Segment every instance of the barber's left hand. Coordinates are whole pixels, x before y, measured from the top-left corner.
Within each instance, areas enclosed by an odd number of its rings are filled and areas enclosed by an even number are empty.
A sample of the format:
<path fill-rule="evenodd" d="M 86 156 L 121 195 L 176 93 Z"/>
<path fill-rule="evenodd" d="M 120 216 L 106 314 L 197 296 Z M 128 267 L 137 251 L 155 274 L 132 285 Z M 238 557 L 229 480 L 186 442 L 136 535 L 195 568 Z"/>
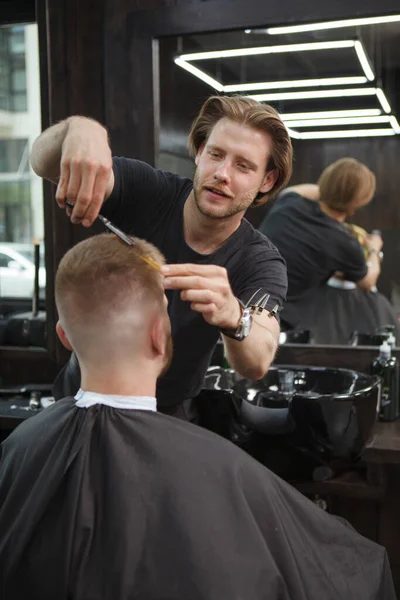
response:
<path fill-rule="evenodd" d="M 201 313 L 207 322 L 220 328 L 233 329 L 237 327 L 241 316 L 241 308 L 230 287 L 227 270 L 225 268 L 213 265 L 183 264 L 170 264 L 161 267 L 161 273 L 165 276 L 164 285 L 165 289 L 180 289 L 182 300 L 190 302 L 191 309 Z"/>

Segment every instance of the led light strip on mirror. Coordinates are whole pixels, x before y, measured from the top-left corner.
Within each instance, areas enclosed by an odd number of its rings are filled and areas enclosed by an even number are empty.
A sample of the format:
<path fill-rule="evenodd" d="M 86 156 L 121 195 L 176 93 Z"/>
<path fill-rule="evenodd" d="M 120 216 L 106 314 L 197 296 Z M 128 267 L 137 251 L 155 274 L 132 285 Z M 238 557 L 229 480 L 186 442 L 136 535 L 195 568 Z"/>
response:
<path fill-rule="evenodd" d="M 386 115 L 382 115 L 381 109 L 340 110 L 283 114 L 282 119 L 286 122 L 290 121 L 289 133 L 293 138 L 302 139 L 342 138 L 395 135 L 400 133 L 400 128 L 395 116 L 391 114 L 391 107 L 384 92 L 381 87 L 361 87 L 366 83 L 376 78 L 361 41 L 357 40 L 342 40 L 241 48 L 183 54 L 175 58 L 174 62 L 221 93 L 250 92 L 265 90 L 279 90 L 279 91 L 248 95 L 259 102 L 272 102 L 281 101 L 370 96 L 375 96 Z M 351 76 L 275 81 L 252 82 L 224 85 L 192 63 L 197 61 L 296 52 L 343 49 L 353 47 L 365 76 Z M 363 129 L 301 132 L 292 128 L 308 127 L 360 125 L 388 123 L 390 128 Z M 360 87 L 347 87 L 332 89 L 314 89 L 301 91 L 297 88 L 320 88 L 347 85 L 359 85 Z M 319 123 L 309 121 L 319 119 Z M 280 91 L 285 89 L 294 91 Z"/>
<path fill-rule="evenodd" d="M 349 27 L 362 26 L 399 22 L 400 22 L 400 14 L 393 15 L 370 17 L 366 17 L 333 21 L 322 22 L 318 23 L 312 23 L 301 25 L 286 26 L 265 28 L 263 29 L 249 29 L 245 30 L 245 33 L 266 33 L 270 35 L 276 35 L 294 33 L 298 33 L 314 31 Z"/>
<path fill-rule="evenodd" d="M 174 59 L 175 64 L 189 72 L 219 92 L 230 93 L 266 89 L 270 89 L 340 85 L 351 85 L 362 84 L 374 80 L 375 76 L 363 46 L 359 40 L 336 40 L 338 41 L 313 42 L 272 46 L 264 46 L 193 53 L 180 55 Z M 191 63 L 195 61 L 261 55 L 337 49 L 354 48 L 365 77 L 345 77 L 292 80 L 273 82 L 254 82 L 225 85 Z"/>

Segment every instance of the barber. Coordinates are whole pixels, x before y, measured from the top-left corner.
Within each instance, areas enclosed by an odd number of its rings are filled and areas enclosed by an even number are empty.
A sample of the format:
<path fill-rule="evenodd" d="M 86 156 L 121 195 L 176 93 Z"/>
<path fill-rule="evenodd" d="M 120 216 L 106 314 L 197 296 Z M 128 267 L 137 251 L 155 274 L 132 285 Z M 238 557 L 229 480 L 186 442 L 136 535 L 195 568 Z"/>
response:
<path fill-rule="evenodd" d="M 245 97 L 214 96 L 205 102 L 189 133 L 189 147 L 197 165 L 193 180 L 157 170 L 142 161 L 112 156 L 106 129 L 99 123 L 84 117 L 71 117 L 47 129 L 35 141 L 31 155 L 32 167 L 38 175 L 57 184 L 56 201 L 63 210 L 67 198 L 76 205 L 67 211 L 72 223 L 90 227 L 100 211 L 124 231 L 152 242 L 164 253 L 168 263 L 162 269 L 169 307 L 174 347 L 173 363 L 158 384 L 157 395 L 159 410 L 192 421 L 194 414 L 192 400 L 200 391 L 213 350 L 221 333 L 228 362 L 240 375 L 259 380 L 267 372 L 276 352 L 279 334 L 278 314 L 283 305 L 287 288 L 286 268 L 283 260 L 274 245 L 243 217 L 249 206 L 260 206 L 289 181 L 292 165 L 292 145 L 287 131 L 275 109 Z M 73 394 L 80 387 L 80 373 L 76 356 L 72 355 L 70 361 L 55 381 L 54 392 L 57 398 Z M 246 306 L 249 301 L 262 304 L 264 308 L 251 316 Z"/>

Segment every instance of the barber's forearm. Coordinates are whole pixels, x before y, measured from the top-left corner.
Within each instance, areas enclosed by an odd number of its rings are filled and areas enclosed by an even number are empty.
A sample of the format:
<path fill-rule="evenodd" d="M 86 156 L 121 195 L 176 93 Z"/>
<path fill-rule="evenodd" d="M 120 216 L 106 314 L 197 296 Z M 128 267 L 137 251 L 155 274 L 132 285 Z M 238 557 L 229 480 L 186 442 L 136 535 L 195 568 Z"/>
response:
<path fill-rule="evenodd" d="M 63 144 L 69 132 L 73 128 L 78 128 L 82 136 L 86 130 L 89 137 L 93 128 L 104 130 L 103 126 L 92 119 L 80 116 L 72 116 L 46 129 L 35 141 L 31 150 L 30 159 L 32 167 L 36 174 L 43 178 L 53 181 L 57 181 L 60 175 L 60 166 Z"/>
<path fill-rule="evenodd" d="M 300 184 L 286 188 L 285 192 L 294 192 L 299 194 L 305 198 L 316 201 L 320 200 L 320 195 L 319 186 L 315 184 Z"/>
<path fill-rule="evenodd" d="M 31 150 L 30 159 L 32 167 L 36 174 L 46 179 L 55 180 L 60 176 L 60 164 L 62 147 L 68 128 L 68 120 L 66 119 L 47 129 L 36 139 Z"/>
<path fill-rule="evenodd" d="M 242 341 L 237 341 L 229 337 L 223 336 L 223 340 L 227 359 L 230 366 L 241 375 L 247 378 L 257 380 L 262 378 L 267 372 L 274 358 L 278 346 L 279 326 L 277 326 L 278 333 L 272 332 L 268 329 L 259 326 L 254 322 L 252 329 L 248 337 Z"/>
<path fill-rule="evenodd" d="M 376 284 L 380 274 L 381 270 L 381 266 L 379 257 L 377 253 L 372 253 L 368 259 L 367 263 L 368 269 L 367 275 L 360 281 L 356 283 L 360 288 L 366 291 L 370 291 Z"/>

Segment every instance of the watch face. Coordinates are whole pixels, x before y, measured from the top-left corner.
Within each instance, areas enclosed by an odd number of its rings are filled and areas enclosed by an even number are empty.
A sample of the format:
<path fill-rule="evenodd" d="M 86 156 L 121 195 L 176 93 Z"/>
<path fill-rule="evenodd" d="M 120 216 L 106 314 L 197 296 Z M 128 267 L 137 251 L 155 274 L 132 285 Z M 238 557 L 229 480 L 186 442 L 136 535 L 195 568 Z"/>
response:
<path fill-rule="evenodd" d="M 235 334 L 236 338 L 241 340 L 248 336 L 250 332 L 252 323 L 252 319 L 251 315 L 250 310 L 246 308 L 243 312 L 240 324 Z"/>

